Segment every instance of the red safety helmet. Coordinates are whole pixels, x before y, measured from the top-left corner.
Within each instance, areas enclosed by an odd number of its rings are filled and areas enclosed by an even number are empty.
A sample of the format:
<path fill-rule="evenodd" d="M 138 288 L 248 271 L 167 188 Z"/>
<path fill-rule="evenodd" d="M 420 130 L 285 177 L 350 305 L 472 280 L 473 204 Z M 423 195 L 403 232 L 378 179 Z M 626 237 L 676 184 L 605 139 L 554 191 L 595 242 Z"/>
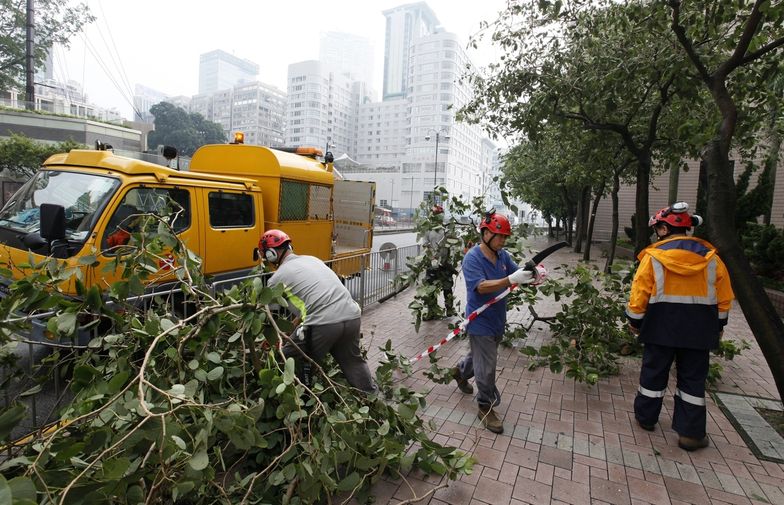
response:
<path fill-rule="evenodd" d="M 509 236 L 511 235 L 511 225 L 508 219 L 502 214 L 495 213 L 495 211 L 491 211 L 486 214 L 486 216 L 479 225 L 479 230 L 487 229 L 493 233 Z"/>
<path fill-rule="evenodd" d="M 702 218 L 698 216 L 692 216 L 688 213 L 689 207 L 688 203 L 684 202 L 677 202 L 672 205 L 659 210 L 656 214 L 649 219 L 648 226 L 652 227 L 660 223 L 665 223 L 673 227 L 682 228 L 689 228 L 701 224 Z"/>
<path fill-rule="evenodd" d="M 271 229 L 263 234 L 259 242 L 259 248 L 263 251 L 280 247 L 286 243 L 291 241 L 290 237 L 283 231 L 276 229 Z"/>

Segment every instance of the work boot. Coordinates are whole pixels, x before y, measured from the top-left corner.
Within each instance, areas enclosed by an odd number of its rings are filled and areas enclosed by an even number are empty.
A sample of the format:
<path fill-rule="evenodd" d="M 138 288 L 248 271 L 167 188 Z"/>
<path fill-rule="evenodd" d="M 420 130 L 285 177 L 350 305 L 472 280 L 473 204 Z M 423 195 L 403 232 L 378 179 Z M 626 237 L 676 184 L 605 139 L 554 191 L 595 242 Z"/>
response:
<path fill-rule="evenodd" d="M 646 424 L 638 420 L 637 421 L 638 425 L 643 429 L 647 431 L 651 431 L 651 432 L 655 430 L 655 424 Z"/>
<path fill-rule="evenodd" d="M 494 433 L 501 434 L 504 430 L 503 424 L 496 414 L 492 407 L 485 407 L 479 406 L 478 418 L 480 419 L 486 429 Z"/>
<path fill-rule="evenodd" d="M 689 437 L 683 436 L 679 436 L 678 445 L 680 448 L 691 452 L 703 448 L 707 447 L 709 443 L 707 435 L 700 439 Z"/>
<path fill-rule="evenodd" d="M 462 392 L 466 394 L 473 394 L 473 388 L 466 379 L 464 379 L 460 373 L 459 368 L 455 367 L 451 369 L 451 375 L 457 383 L 458 389 Z"/>

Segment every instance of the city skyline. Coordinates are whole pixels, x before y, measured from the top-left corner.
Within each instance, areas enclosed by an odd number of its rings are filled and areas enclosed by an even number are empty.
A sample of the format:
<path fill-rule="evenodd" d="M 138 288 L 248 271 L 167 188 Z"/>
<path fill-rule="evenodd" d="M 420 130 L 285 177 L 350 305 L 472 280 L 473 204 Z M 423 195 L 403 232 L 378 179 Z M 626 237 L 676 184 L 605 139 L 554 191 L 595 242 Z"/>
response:
<path fill-rule="evenodd" d="M 294 6 L 267 4 L 263 6 L 250 2 L 233 3 L 230 12 L 212 10 L 207 17 L 202 8 L 207 2 L 178 2 L 153 3 L 145 0 L 135 3 L 132 9 L 128 4 L 88 0 L 89 5 L 98 19 L 73 40 L 70 51 L 55 50 L 55 79 L 80 81 L 91 102 L 103 107 L 119 109 L 123 117 L 131 118 L 133 89 L 137 83 L 172 96 L 183 95 L 192 96 L 198 93 L 198 71 L 200 54 L 219 49 L 260 65 L 258 81 L 286 90 L 287 65 L 300 61 L 318 59 L 322 34 L 334 31 L 367 38 L 373 46 L 375 66 L 372 87 L 380 92 L 382 84 L 385 26 L 384 10 L 413 2 L 385 1 L 358 2 L 352 1 L 334 2 L 328 6 L 308 0 Z M 426 2 L 437 15 L 443 29 L 457 34 L 462 44 L 466 44 L 470 36 L 478 32 L 480 21 L 492 21 L 505 4 L 504 0 L 493 0 L 458 11 L 444 0 Z M 486 65 L 492 57 L 486 47 L 484 51 L 468 51 L 477 65 Z M 219 26 L 212 30 L 182 29 L 205 19 Z M 143 34 L 162 33 L 162 37 L 148 36 L 141 39 L 128 34 L 138 34 L 140 22 L 146 24 Z M 290 23 L 277 21 L 290 18 Z M 261 19 L 260 27 L 252 26 Z M 156 54 L 156 47 L 161 47 L 160 54 Z"/>

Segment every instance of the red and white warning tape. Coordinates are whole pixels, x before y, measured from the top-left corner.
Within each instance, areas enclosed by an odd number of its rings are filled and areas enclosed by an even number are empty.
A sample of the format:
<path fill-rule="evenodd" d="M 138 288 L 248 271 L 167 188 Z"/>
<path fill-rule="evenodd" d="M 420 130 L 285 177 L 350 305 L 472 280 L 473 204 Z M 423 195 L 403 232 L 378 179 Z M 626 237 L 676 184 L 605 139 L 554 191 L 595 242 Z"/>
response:
<path fill-rule="evenodd" d="M 491 305 L 504 298 L 513 290 L 518 286 L 515 284 L 506 289 L 470 314 L 468 316 L 461 324 L 452 330 L 436 344 L 429 347 L 424 351 L 407 361 L 409 365 L 414 363 L 427 356 L 458 335 L 464 330 L 466 326 Z"/>

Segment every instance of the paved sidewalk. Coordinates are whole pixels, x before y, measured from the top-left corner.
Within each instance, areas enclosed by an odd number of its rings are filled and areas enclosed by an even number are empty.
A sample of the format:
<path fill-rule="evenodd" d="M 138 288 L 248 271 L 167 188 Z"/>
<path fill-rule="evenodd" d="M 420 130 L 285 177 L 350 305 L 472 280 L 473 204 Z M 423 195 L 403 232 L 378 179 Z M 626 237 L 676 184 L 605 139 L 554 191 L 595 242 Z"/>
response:
<path fill-rule="evenodd" d="M 621 373 L 590 387 L 543 368 L 528 371 L 528 358 L 514 349 L 499 348 L 498 388 L 502 393 L 502 405 L 497 409 L 504 417 L 505 433 L 498 436 L 482 428 L 476 418 L 476 406 L 471 396 L 462 394 L 453 384 L 441 385 L 428 381 L 420 371 L 429 365 L 423 359 L 406 383 L 420 391 L 427 392 L 428 411 L 438 427 L 435 440 L 472 452 L 477 460 L 473 474 L 452 482 L 414 471 L 404 480 L 385 480 L 373 487 L 379 504 L 399 502 L 422 496 L 442 484 L 449 484 L 416 503 L 445 504 L 617 504 L 742 504 L 755 503 L 784 504 L 784 464 L 758 459 L 718 405 L 708 396 L 708 432 L 711 442 L 710 447 L 690 454 L 677 447 L 677 435 L 670 427 L 674 376 L 655 432 L 643 431 L 634 421 L 633 402 L 638 386 L 639 358 L 621 358 Z M 411 357 L 447 334 L 447 321 L 425 322 L 416 334 L 407 306 L 414 293 L 410 288 L 388 302 L 365 309 L 362 326 L 372 368 L 380 354 L 376 349 L 390 339 L 398 353 Z M 750 341 L 753 347 L 731 362 L 723 362 L 724 370 L 718 391 L 779 400 L 772 376 L 737 304 L 733 308 L 725 335 Z M 439 350 L 441 367 L 455 363 L 469 348 L 466 340 L 454 340 Z M 553 277 L 559 276 L 552 266 L 563 263 L 575 264 L 580 256 L 564 248 L 546 261 Z M 546 341 L 550 333 L 547 325 L 537 322 L 528 334 L 534 342 Z M 558 307 L 552 300 L 539 302 L 535 308 L 543 316 L 554 314 Z M 528 310 L 510 313 L 511 320 L 529 321 Z M 458 280 L 460 299 L 465 300 L 462 276 Z M 545 244 L 542 240 L 532 245 L 537 249 Z"/>

